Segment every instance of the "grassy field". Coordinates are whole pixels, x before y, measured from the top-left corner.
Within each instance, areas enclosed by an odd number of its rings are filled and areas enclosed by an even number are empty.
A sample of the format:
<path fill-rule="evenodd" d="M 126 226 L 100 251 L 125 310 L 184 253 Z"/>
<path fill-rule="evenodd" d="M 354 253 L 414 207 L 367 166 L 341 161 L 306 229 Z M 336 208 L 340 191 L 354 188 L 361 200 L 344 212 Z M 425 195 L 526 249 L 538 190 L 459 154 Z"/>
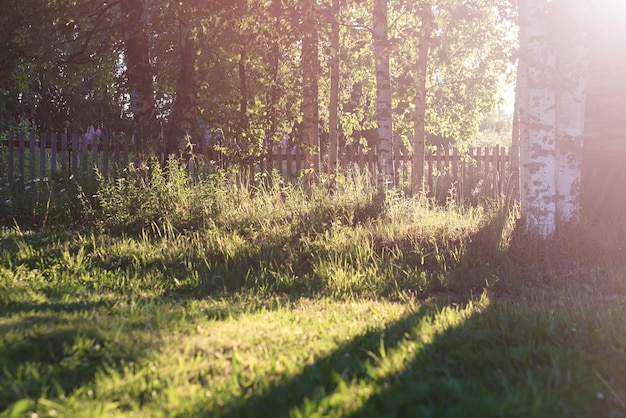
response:
<path fill-rule="evenodd" d="M 345 181 L 334 194 L 320 189 L 309 195 L 289 186 L 276 184 L 262 190 L 237 186 L 220 177 L 191 185 L 180 172 L 181 182 L 105 184 L 91 203 L 84 201 L 81 221 L 58 228 L 33 226 L 0 229 L 0 412 L 1 417 L 85 416 L 336 417 L 617 417 L 626 415 L 626 256 L 626 227 L 619 225 L 563 227 L 554 239 L 543 243 L 515 233 L 516 208 L 495 202 L 471 208 L 453 204 L 443 207 L 391 194 L 383 205 L 365 184 Z"/>

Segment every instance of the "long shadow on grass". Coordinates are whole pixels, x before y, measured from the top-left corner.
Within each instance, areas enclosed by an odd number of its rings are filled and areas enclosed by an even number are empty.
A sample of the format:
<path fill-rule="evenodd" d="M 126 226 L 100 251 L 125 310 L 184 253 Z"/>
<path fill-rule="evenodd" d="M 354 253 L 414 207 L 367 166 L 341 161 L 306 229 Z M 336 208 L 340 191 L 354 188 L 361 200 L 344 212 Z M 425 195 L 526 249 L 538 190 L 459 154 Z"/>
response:
<path fill-rule="evenodd" d="M 263 388 L 259 382 L 252 388 L 241 387 L 242 395 L 217 410 L 198 404 L 188 416 L 253 417 L 332 416 L 368 417 L 517 417 L 607 416 L 606 405 L 595 396 L 599 388 L 590 381 L 584 357 L 572 352 L 554 336 L 551 320 L 541 312 L 529 310 L 505 303 L 494 302 L 480 310 L 476 310 L 460 324 L 446 328 L 437 334 L 430 343 L 420 346 L 404 360 L 400 370 L 385 373 L 384 360 L 399 352 L 401 357 L 414 342 L 423 321 L 441 321 L 451 307 L 446 303 L 424 303 L 416 310 L 383 329 L 376 329 L 355 338 L 327 356 L 304 368 L 299 374 Z M 384 354 L 380 351 L 384 340 Z"/>
<path fill-rule="evenodd" d="M 401 371 L 376 382 L 377 391 L 347 417 L 555 417 L 578 416 L 607 416 L 606 405 L 594 396 L 598 387 L 589 381 L 586 361 L 555 340 L 549 321 L 540 313 L 516 309 L 497 303 L 473 315 L 460 325 L 443 331 L 429 344 L 420 349 L 415 356 L 405 363 Z"/>
<path fill-rule="evenodd" d="M 227 418 L 242 417 L 280 417 L 289 415 L 289 411 L 300 406 L 305 397 L 322 398 L 332 393 L 344 382 L 371 378 L 369 365 L 373 357 L 380 354 L 381 349 L 388 351 L 394 350 L 405 338 L 405 334 L 422 321 L 431 318 L 446 304 L 442 301 L 441 303 L 425 303 L 398 320 L 382 328 L 377 328 L 356 337 L 342 345 L 330 355 L 319 359 L 313 364 L 307 366 L 297 375 L 270 385 L 266 388 L 243 388 L 243 395 L 216 411 L 202 404 L 195 405 L 195 410 L 186 412 L 180 416 L 219 416 Z M 252 391 L 261 392 L 253 394 Z"/>
<path fill-rule="evenodd" d="M 399 371 L 385 373 L 376 369 L 382 366 L 379 359 L 397 352 L 406 352 L 413 341 L 422 321 L 433 321 L 443 312 L 464 306 L 470 299 L 468 295 L 475 286 L 468 286 L 464 296 L 456 292 L 449 294 L 462 299 L 453 304 L 447 301 L 435 303 L 424 302 L 415 310 L 382 329 L 374 329 L 349 341 L 330 354 L 305 367 L 299 374 L 267 385 L 257 381 L 252 387 L 241 387 L 242 395 L 217 410 L 213 406 L 199 404 L 194 406 L 192 416 L 251 417 L 322 416 L 381 417 L 411 417 L 566 416 L 583 415 L 592 416 L 601 410 L 593 388 L 585 380 L 585 362 L 556 341 L 553 334 L 553 324 L 542 311 L 530 310 L 513 302 L 493 300 L 480 309 L 476 309 L 458 325 L 445 327 L 427 344 L 422 345 L 405 359 Z M 510 271 L 506 251 L 499 243 L 508 214 L 502 212 L 475 235 L 464 256 L 449 274 L 454 281 L 467 280 L 484 283 L 482 276 L 493 277 Z"/>
<path fill-rule="evenodd" d="M 121 324 L 99 325 L 93 316 L 86 319 L 76 317 L 74 312 L 71 317 L 61 316 L 53 309 L 45 311 L 29 310 L 22 315 L 6 318 L 0 330 L 2 337 L 0 341 L 0 412 L 16 401 L 24 398 L 37 399 L 41 397 L 52 399 L 71 394 L 76 389 L 89 386 L 94 380 L 97 373 L 107 367 L 118 369 L 122 364 L 138 360 L 150 347 L 149 339 L 138 336 L 131 341 L 126 337 L 120 342 L 114 336 L 115 332 L 120 330 Z M 137 323 L 127 320 L 124 324 L 125 329 L 145 329 L 145 323 Z"/>

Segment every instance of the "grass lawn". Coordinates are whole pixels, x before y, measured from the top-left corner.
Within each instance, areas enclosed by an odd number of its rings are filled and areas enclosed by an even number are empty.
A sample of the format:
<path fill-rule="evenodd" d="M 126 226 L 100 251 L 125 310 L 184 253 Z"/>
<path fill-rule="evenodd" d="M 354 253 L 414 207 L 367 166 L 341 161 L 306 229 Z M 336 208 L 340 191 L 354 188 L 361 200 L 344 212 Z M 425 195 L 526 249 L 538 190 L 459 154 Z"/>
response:
<path fill-rule="evenodd" d="M 514 236 L 514 213 L 496 208 L 440 208 L 405 199 L 394 200 L 384 209 L 361 195 L 302 198 L 285 192 L 254 195 L 231 191 L 212 210 L 211 218 L 198 228 L 152 227 L 125 236 L 106 223 L 87 229 L 1 229 L 0 237 L 0 417 L 85 416 L 206 417 L 615 417 L 626 416 L 626 341 L 625 232 L 623 226 L 564 228 L 554 240 L 541 242 Z"/>
<path fill-rule="evenodd" d="M 112 268 L 94 257 L 98 239 L 107 241 L 112 252 L 147 246 L 140 240 L 50 235 L 26 235 L 13 231 L 3 232 L 2 295 L 0 325 L 0 407 L 6 416 L 23 416 L 26 411 L 42 416 L 295 416 L 546 416 L 621 416 L 626 414 L 626 314 L 626 299 L 621 272 L 587 271 L 568 277 L 549 277 L 488 287 L 479 291 L 435 291 L 394 300 L 366 298 L 297 297 L 262 294 L 224 294 L 220 296 L 188 296 L 191 290 L 169 294 L 155 286 L 155 272 L 143 277 L 129 266 Z"/>

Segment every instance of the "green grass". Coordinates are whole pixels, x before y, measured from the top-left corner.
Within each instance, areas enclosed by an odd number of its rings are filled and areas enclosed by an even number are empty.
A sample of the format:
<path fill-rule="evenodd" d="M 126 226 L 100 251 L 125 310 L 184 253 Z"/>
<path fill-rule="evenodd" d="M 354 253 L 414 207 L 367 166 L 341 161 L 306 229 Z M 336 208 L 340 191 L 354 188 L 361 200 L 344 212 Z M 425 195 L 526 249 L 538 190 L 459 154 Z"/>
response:
<path fill-rule="evenodd" d="M 222 176 L 192 185 L 182 177 L 181 183 L 132 183 L 147 190 L 144 194 L 121 187 L 107 188 L 84 214 L 81 228 L 0 229 L 0 417 L 51 416 L 372 417 L 492 417 L 614 417 L 626 415 L 626 291 L 623 278 L 626 267 L 624 225 L 561 227 L 559 235 L 546 243 L 514 233 L 516 210 L 496 203 L 470 208 L 452 204 L 441 208 L 428 202 L 390 195 L 385 206 L 359 182 L 344 182 L 333 194 L 317 188 L 310 195 L 278 182 L 261 190 L 238 186 Z M 142 206 L 133 208 L 126 198 Z"/>

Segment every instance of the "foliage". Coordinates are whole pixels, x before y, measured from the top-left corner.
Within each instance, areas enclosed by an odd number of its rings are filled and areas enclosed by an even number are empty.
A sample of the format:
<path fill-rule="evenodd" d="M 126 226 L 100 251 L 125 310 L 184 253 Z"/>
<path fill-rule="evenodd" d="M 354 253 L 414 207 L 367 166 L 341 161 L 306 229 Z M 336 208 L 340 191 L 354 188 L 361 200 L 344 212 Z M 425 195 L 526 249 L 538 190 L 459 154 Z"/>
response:
<path fill-rule="evenodd" d="M 471 146 L 482 147 L 488 147 L 497 145 L 506 146 L 511 146 L 512 119 L 512 115 L 503 111 L 500 107 L 488 113 L 483 115 L 480 124 L 478 132 L 474 134 L 470 142 Z"/>
<path fill-rule="evenodd" d="M 159 1 L 145 3 L 145 14 L 142 18 L 149 38 L 157 118 L 164 136 L 169 135 L 178 89 L 184 40 L 188 36 L 194 41 L 193 68 L 197 94 L 192 98 L 195 121 L 189 133 L 196 140 L 207 131 L 223 133 L 228 151 L 242 160 L 263 154 L 266 141 L 280 141 L 287 134 L 296 142 L 300 141 L 297 129 L 301 121 L 302 83 L 300 40 L 301 8 L 296 0 L 259 2 L 247 0 L 211 2 L 200 7 L 194 2 Z M 30 1 L 6 1 L 5 25 L 1 35 L 12 48 L 4 48 L 3 76 L 0 80 L 0 131 L 12 128 L 25 120 L 43 131 L 85 130 L 90 125 L 117 131 L 128 131 L 131 124 L 130 90 L 122 39 L 124 21 L 120 6 L 125 0 L 104 3 L 88 0 L 77 2 L 48 1 L 45 5 Z M 480 115 L 492 109 L 500 75 L 503 71 L 515 42 L 510 38 L 511 12 L 509 2 L 501 0 L 482 0 L 471 5 L 454 0 L 439 0 L 433 3 L 437 18 L 434 48 L 429 66 L 427 127 L 428 131 L 467 139 L 477 128 Z M 320 75 L 319 84 L 320 124 L 322 131 L 328 132 L 329 63 L 331 56 L 339 54 L 341 60 L 340 123 L 346 139 L 353 133 L 376 126 L 371 25 L 371 1 L 346 1 L 339 16 L 333 15 L 329 0 L 318 3 Z M 416 8 L 423 5 L 401 0 L 389 0 L 389 10 L 394 126 L 398 140 L 408 144 L 412 134 L 415 56 L 420 23 Z M 341 25 L 340 51 L 330 51 L 328 39 L 331 23 L 337 19 Z"/>
<path fill-rule="evenodd" d="M 90 203 L 84 190 L 75 183 L 59 178 L 39 178 L 25 184 L 22 191 L 18 184 L 4 184 L 0 189 L 0 223 L 4 225 L 19 225 L 23 227 L 60 227 L 65 225 L 72 224 L 83 217 Z"/>
<path fill-rule="evenodd" d="M 171 158 L 163 171 L 158 161 L 154 159 L 136 166 L 132 163 L 119 175 L 108 178 L 98 175 L 100 185 L 96 195 L 98 208 L 92 212 L 97 226 L 109 231 L 131 233 L 135 234 L 158 225 L 169 225 L 184 229 L 191 227 L 203 227 L 207 220 L 213 217 L 215 193 L 214 182 L 218 175 L 208 177 L 208 180 L 194 184 L 194 179 L 190 176 L 188 168 L 182 161 Z"/>

